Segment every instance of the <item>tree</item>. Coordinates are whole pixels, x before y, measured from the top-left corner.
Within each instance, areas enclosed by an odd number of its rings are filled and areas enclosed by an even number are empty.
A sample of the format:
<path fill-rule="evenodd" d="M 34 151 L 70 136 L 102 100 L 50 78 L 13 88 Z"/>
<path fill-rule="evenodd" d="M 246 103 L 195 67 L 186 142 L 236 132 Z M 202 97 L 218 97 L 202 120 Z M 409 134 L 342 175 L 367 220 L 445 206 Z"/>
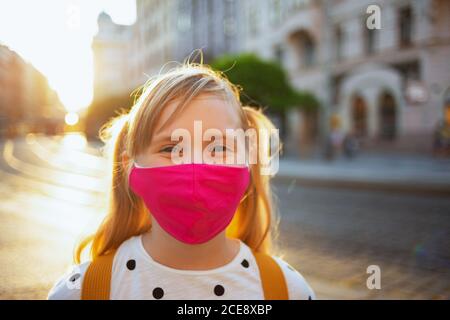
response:
<path fill-rule="evenodd" d="M 313 94 L 305 91 L 296 91 L 290 84 L 286 73 L 279 63 L 274 61 L 264 60 L 254 54 L 248 53 L 237 55 L 225 55 L 218 58 L 211 63 L 211 67 L 216 70 L 224 73 L 231 82 L 242 88 L 241 95 L 241 102 L 246 105 L 267 107 L 268 111 L 279 115 L 281 119 L 282 125 L 280 129 L 281 137 L 284 138 L 286 133 L 286 113 L 290 108 L 297 107 L 303 110 L 308 111 L 316 110 L 320 104 Z"/>

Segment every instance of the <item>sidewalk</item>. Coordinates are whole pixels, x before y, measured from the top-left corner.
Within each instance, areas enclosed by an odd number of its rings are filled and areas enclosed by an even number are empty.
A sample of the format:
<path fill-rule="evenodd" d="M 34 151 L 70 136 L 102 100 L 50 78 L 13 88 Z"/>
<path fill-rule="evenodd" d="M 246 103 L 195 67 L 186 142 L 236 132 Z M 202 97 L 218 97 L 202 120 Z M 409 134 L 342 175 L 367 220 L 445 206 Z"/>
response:
<path fill-rule="evenodd" d="M 284 181 L 291 184 L 357 188 L 365 188 L 383 190 L 438 193 L 450 195 L 450 159 L 436 159 L 429 156 L 370 155 L 363 154 L 352 160 L 342 158 L 331 161 L 320 159 L 302 160 L 294 158 L 280 158 L 279 170 L 274 180 Z"/>

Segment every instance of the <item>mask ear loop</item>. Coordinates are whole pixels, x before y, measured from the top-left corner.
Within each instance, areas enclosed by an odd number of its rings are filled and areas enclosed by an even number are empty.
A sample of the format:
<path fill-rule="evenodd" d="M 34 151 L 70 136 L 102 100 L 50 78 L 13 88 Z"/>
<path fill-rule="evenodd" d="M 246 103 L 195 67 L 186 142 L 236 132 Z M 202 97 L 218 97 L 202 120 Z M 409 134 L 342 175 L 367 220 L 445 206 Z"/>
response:
<path fill-rule="evenodd" d="M 143 166 L 138 165 L 136 161 L 134 159 L 132 162 L 132 165 L 136 167 L 137 168 L 146 168 Z"/>
<path fill-rule="evenodd" d="M 240 203 L 242 203 L 249 195 L 253 193 L 253 189 L 255 188 L 251 188 L 252 184 L 252 180 L 251 175 L 252 174 L 250 166 L 248 166 L 249 174 L 250 172 L 250 176 L 249 187 L 248 185 L 247 190 L 243 197 L 241 198 Z"/>
<path fill-rule="evenodd" d="M 128 167 L 126 179 L 127 188 L 126 193 L 128 197 L 131 202 L 133 207 L 135 207 L 135 202 L 133 198 L 132 199 L 131 194 L 135 194 L 134 193 L 130 186 L 130 176 L 134 167 L 139 167 L 133 158 L 131 161 L 130 159 L 131 165 L 132 166 Z"/>

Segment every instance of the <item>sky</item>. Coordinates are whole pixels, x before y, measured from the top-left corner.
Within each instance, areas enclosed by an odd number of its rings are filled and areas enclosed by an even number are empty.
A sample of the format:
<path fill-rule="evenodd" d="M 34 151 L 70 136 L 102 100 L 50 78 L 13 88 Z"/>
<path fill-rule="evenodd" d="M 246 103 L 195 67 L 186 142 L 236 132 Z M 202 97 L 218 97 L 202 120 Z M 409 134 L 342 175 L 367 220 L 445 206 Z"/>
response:
<path fill-rule="evenodd" d="M 0 43 L 6 45 L 16 52 L 42 72 L 47 78 L 51 87 L 57 91 L 62 102 L 68 111 L 77 112 L 88 106 L 92 99 L 93 75 L 92 39 L 97 31 L 97 18 L 100 12 L 104 11 L 110 15 L 114 22 L 122 24 L 132 24 L 135 20 L 135 0 L 0 0 Z"/>

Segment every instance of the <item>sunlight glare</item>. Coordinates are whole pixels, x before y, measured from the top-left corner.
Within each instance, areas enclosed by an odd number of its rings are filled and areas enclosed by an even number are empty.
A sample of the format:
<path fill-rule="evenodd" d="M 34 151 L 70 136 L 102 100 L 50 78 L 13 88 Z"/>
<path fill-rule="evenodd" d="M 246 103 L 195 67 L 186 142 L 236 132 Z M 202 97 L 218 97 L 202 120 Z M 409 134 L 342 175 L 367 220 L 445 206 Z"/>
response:
<path fill-rule="evenodd" d="M 61 146 L 64 148 L 70 149 L 81 150 L 85 149 L 87 145 L 87 140 L 84 134 L 80 132 L 72 132 L 64 135 L 61 142 Z"/>
<path fill-rule="evenodd" d="M 93 69 L 92 40 L 98 30 L 97 17 L 103 11 L 110 14 L 115 23 L 132 24 L 136 17 L 135 0 L 94 0 L 90 1 L 76 0 L 64 0 L 60 1 L 48 0 L 33 1 L 29 0 L 17 0 L 0 3 L 0 42 L 8 46 L 33 65 L 47 77 L 50 86 L 57 91 L 58 95 L 68 112 L 80 111 L 89 105 L 93 97 L 93 82 L 94 74 Z"/>
<path fill-rule="evenodd" d="M 77 113 L 73 112 L 70 112 L 65 115 L 65 123 L 72 126 L 78 123 L 79 119 L 79 117 Z"/>

